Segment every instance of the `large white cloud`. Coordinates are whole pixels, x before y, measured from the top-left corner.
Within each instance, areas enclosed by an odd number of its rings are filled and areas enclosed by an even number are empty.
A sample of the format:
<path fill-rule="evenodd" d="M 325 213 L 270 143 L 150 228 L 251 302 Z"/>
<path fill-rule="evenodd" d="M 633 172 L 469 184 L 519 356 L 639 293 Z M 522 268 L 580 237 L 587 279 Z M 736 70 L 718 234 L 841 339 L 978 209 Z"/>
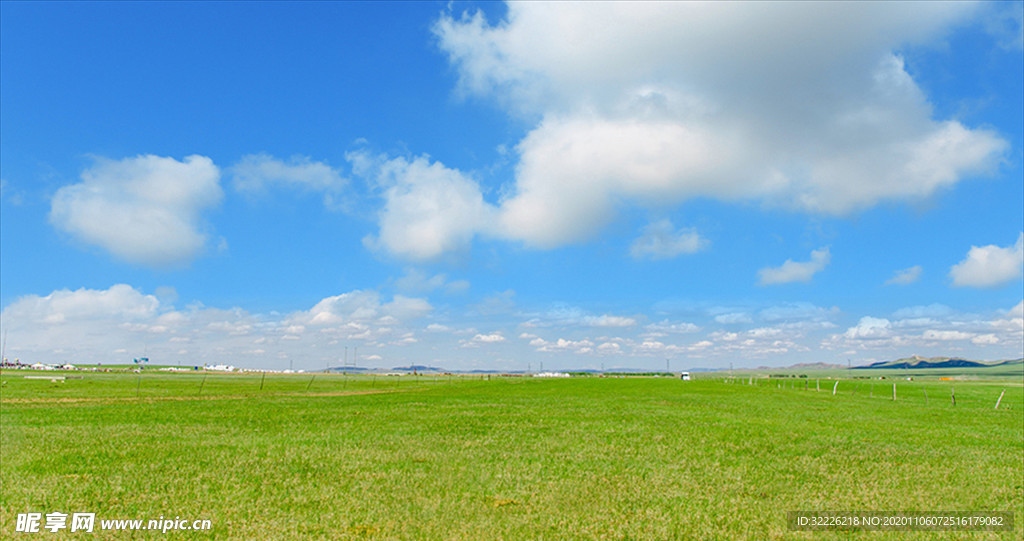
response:
<path fill-rule="evenodd" d="M 444 254 L 465 249 L 475 235 L 489 231 L 494 223 L 493 208 L 485 202 L 479 185 L 466 175 L 423 156 L 414 159 L 396 158 L 384 161 L 373 167 L 365 164 L 374 160 L 362 154 L 353 154 L 349 156 L 355 168 L 371 175 L 383 191 L 384 205 L 378 216 L 379 232 L 377 236 L 365 238 L 365 243 L 371 247 L 382 247 L 394 254 L 413 260 L 428 260 Z"/>
<path fill-rule="evenodd" d="M 585 240 L 601 229 L 621 205 L 666 206 L 699 196 L 728 200 L 746 199 L 813 213 L 845 214 L 886 201 L 925 198 L 968 177 L 995 168 L 1008 143 L 993 132 L 934 117 L 930 103 L 895 52 L 901 46 L 932 42 L 954 25 L 970 18 L 976 7 L 962 3 L 901 4 L 897 3 L 760 3 L 750 4 L 675 2 L 511 3 L 506 18 L 492 25 L 479 13 L 441 16 L 434 28 L 439 44 L 457 70 L 462 93 L 495 99 L 513 114 L 537 122 L 516 147 L 519 157 L 514 181 L 494 210 L 501 226 L 493 234 L 544 249 Z M 442 236 L 429 243 L 432 252 L 464 245 L 472 235 L 466 221 L 461 229 L 427 228 Z"/>
<path fill-rule="evenodd" d="M 949 274 L 954 286 L 979 287 L 998 287 L 1015 281 L 1020 282 L 1024 268 L 1024 233 L 1021 233 L 1014 246 L 1000 247 L 995 245 L 977 246 L 972 246 L 964 260 L 951 267 Z"/>
<path fill-rule="evenodd" d="M 156 267 L 183 264 L 197 256 L 207 243 L 208 235 L 204 230 L 200 213 L 220 203 L 223 193 L 219 184 L 220 172 L 209 158 L 196 155 L 186 157 L 183 161 L 151 155 L 141 155 L 117 161 L 101 158 L 81 175 L 82 182 L 60 188 L 52 198 L 50 220 L 53 225 L 86 243 L 101 247 L 121 260 Z"/>

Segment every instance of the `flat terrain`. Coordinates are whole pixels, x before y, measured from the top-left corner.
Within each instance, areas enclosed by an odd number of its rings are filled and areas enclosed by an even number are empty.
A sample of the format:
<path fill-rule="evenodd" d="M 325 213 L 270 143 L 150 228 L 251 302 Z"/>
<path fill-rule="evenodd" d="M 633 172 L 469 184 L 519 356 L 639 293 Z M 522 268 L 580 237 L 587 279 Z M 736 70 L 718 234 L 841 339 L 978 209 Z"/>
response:
<path fill-rule="evenodd" d="M 971 380 L 840 380 L 807 378 L 679 381 L 667 378 L 513 378 L 340 376 L 89 373 L 61 382 L 23 379 L 39 372 L 3 371 L 0 412 L 0 537 L 13 537 L 18 512 L 94 512 L 98 519 L 176 517 L 211 520 L 212 532 L 122 532 L 113 538 L 250 539 L 315 538 L 370 539 L 673 539 L 776 538 L 847 539 L 850 533 L 788 531 L 787 512 L 809 510 L 904 511 L 1012 511 L 1016 523 L 1012 532 L 893 532 L 853 534 L 888 539 L 1024 539 L 1024 388 L 1019 377 Z M 34 534 L 46 538 L 79 536 L 66 532 Z M 999 410 L 993 406 L 1005 389 Z"/>

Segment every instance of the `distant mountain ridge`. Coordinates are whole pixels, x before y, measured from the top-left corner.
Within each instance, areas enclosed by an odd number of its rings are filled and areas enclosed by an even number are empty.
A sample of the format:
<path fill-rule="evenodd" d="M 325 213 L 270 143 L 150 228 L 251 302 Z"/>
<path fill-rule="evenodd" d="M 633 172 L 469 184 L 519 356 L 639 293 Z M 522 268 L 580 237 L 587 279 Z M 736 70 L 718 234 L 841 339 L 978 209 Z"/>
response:
<path fill-rule="evenodd" d="M 857 366 L 852 369 L 919 369 L 942 368 L 987 367 L 1003 366 L 1024 363 L 1024 359 L 1007 360 L 990 362 L 976 361 L 952 357 L 938 357 L 926 358 L 915 355 L 914 356 L 891 361 L 883 361 L 864 366 Z"/>
<path fill-rule="evenodd" d="M 826 363 L 822 362 L 818 362 L 814 363 L 800 363 L 781 368 L 787 370 L 822 370 L 843 369 L 847 369 L 848 367 L 844 365 Z M 760 366 L 757 370 L 776 370 L 780 368 L 774 367 Z"/>

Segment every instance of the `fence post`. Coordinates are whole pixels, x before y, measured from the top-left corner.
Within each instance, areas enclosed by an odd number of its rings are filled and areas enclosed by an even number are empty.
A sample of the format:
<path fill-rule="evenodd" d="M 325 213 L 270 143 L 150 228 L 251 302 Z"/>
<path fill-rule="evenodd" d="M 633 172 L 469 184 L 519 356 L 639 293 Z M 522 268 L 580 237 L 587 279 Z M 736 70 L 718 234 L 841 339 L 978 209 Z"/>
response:
<path fill-rule="evenodd" d="M 260 389 L 258 390 L 262 391 L 263 390 L 266 373 L 266 371 L 264 371 L 263 370 L 260 385 Z"/>
<path fill-rule="evenodd" d="M 894 382 L 892 392 L 892 400 L 895 401 L 896 399 L 896 385 Z"/>
<path fill-rule="evenodd" d="M 956 407 L 955 391 L 955 387 L 951 387 L 951 396 L 952 406 Z"/>

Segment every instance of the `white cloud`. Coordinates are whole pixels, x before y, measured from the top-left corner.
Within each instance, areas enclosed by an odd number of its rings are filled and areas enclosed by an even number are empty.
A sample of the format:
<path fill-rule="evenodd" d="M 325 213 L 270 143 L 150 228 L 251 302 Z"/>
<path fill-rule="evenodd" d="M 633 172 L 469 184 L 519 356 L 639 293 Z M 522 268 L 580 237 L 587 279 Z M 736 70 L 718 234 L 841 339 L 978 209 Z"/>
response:
<path fill-rule="evenodd" d="M 376 182 L 384 191 L 384 206 L 378 215 L 379 233 L 363 240 L 368 247 L 382 247 L 391 253 L 408 259 L 424 261 L 434 259 L 446 253 L 464 250 L 476 235 L 490 230 L 494 220 L 492 207 L 484 201 L 479 185 L 473 180 L 457 170 L 450 169 L 438 162 L 431 162 L 428 157 L 418 157 L 411 161 L 404 158 L 396 158 L 382 162 L 375 168 L 365 164 L 359 167 L 376 174 Z M 363 154 L 349 155 L 349 161 L 374 161 Z"/>
<path fill-rule="evenodd" d="M 609 120 L 588 115 L 580 118 L 547 118 L 517 146 L 520 156 L 513 195 L 502 201 L 500 211 L 502 234 L 507 238 L 523 240 L 529 247 L 550 248 L 584 240 L 593 235 L 612 218 L 614 209 L 620 199 L 653 206 L 682 201 L 688 196 L 703 195 L 717 185 L 714 181 L 695 186 L 672 181 L 679 177 L 692 174 L 700 176 L 721 163 L 734 163 L 734 156 L 723 156 L 692 128 L 667 122 L 648 123 L 635 120 Z M 736 196 L 757 191 L 753 186 L 734 187 Z"/>
<path fill-rule="evenodd" d="M 630 327 L 636 325 L 636 319 L 628 317 L 604 314 L 600 316 L 586 316 L 582 319 L 581 323 L 585 325 L 596 327 Z"/>
<path fill-rule="evenodd" d="M 812 251 L 810 260 L 806 262 L 795 262 L 788 259 L 779 267 L 764 268 L 758 271 L 759 280 L 757 285 L 770 285 L 797 282 L 809 282 L 815 274 L 823 270 L 830 263 L 831 255 L 828 246 L 817 250 Z"/>
<path fill-rule="evenodd" d="M 1016 305 L 1008 312 L 1007 311 L 1007 316 L 1011 318 L 1024 319 L 1024 299 Z"/>
<path fill-rule="evenodd" d="M 883 338 L 889 336 L 892 325 L 888 319 L 865 316 L 860 319 L 857 326 L 848 328 L 844 335 L 848 338 L 857 339 L 872 339 Z"/>
<path fill-rule="evenodd" d="M 79 289 L 74 292 L 66 289 L 55 291 L 44 297 L 33 295 L 22 297 L 4 309 L 4 320 L 9 323 L 13 321 L 22 324 L 57 324 L 91 320 L 101 318 L 114 318 L 120 320 L 132 320 L 147 319 L 155 315 L 160 304 L 155 296 L 142 294 L 130 286 L 123 284 L 117 284 L 106 290 Z"/>
<path fill-rule="evenodd" d="M 749 314 L 741 312 L 735 312 L 731 313 L 719 314 L 714 317 L 714 321 L 721 324 L 733 324 L 750 323 L 753 321 Z"/>
<path fill-rule="evenodd" d="M 801 321 L 822 322 L 826 321 L 831 317 L 839 313 L 839 308 L 834 306 L 828 309 L 805 302 L 795 302 L 782 304 L 765 308 L 759 311 L 758 315 L 764 320 L 769 322 L 784 321 Z"/>
<path fill-rule="evenodd" d="M 580 308 L 568 305 L 560 304 L 553 307 L 546 312 L 523 323 L 527 327 L 545 327 L 552 326 L 575 327 L 631 327 L 637 325 L 637 319 L 633 317 L 613 315 L 611 314 L 593 315 Z"/>
<path fill-rule="evenodd" d="M 656 260 L 673 258 L 685 254 L 693 254 L 707 247 L 710 242 L 700 236 L 695 229 L 687 228 L 676 230 L 670 220 L 664 219 L 650 224 L 644 228 L 642 235 L 633 242 L 630 249 L 631 255 L 635 258 Z"/>
<path fill-rule="evenodd" d="M 506 338 L 499 332 L 493 332 L 495 333 L 483 334 L 479 333 L 475 335 L 470 339 L 466 340 L 459 340 L 460 347 L 467 348 L 471 348 L 480 347 L 481 345 L 498 344 L 506 341 Z"/>
<path fill-rule="evenodd" d="M 885 282 L 885 285 L 908 285 L 914 283 L 919 279 L 922 272 L 922 267 L 918 265 L 897 271 L 893 277 Z"/>
<path fill-rule="evenodd" d="M 995 345 L 1000 343 L 999 339 L 996 334 L 990 333 L 974 336 L 971 340 L 972 343 L 978 345 Z"/>
<path fill-rule="evenodd" d="M 529 344 L 541 352 L 570 352 L 578 354 L 584 354 L 593 352 L 595 343 L 588 339 L 574 340 L 560 338 L 552 342 L 541 338 L 534 338 Z M 608 347 L 603 351 L 608 352 Z"/>
<path fill-rule="evenodd" d="M 462 93 L 493 98 L 513 113 L 537 123 L 515 148 L 519 157 L 513 185 L 495 208 L 501 228 L 489 233 L 544 249 L 586 240 L 607 224 L 619 206 L 665 207 L 695 197 L 762 202 L 815 213 L 845 214 L 889 200 L 918 200 L 996 166 L 1009 144 L 992 131 L 968 127 L 956 121 L 935 118 L 930 103 L 893 50 L 905 45 L 931 42 L 975 14 L 976 6 L 959 3 L 933 3 L 921 6 L 894 3 L 750 4 L 675 2 L 577 4 L 579 3 L 510 3 L 506 19 L 490 25 L 481 14 L 443 15 L 433 29 L 458 74 Z"/>
<path fill-rule="evenodd" d="M 293 156 L 286 162 L 262 153 L 245 156 L 230 169 L 233 176 L 235 189 L 248 193 L 259 193 L 267 190 L 270 185 L 279 184 L 307 190 L 324 192 L 324 203 L 329 207 L 337 207 L 340 203 L 337 198 L 341 190 L 347 185 L 347 181 L 334 169 L 322 162 L 312 161 L 309 157 Z"/>
<path fill-rule="evenodd" d="M 926 330 L 921 337 L 927 340 L 952 341 L 973 339 L 976 335 L 973 333 L 954 330 Z"/>
<path fill-rule="evenodd" d="M 701 327 L 689 322 L 682 322 L 674 323 L 667 320 L 660 321 L 662 322 L 647 325 L 646 329 L 653 332 L 674 333 L 690 333 L 699 331 Z"/>
<path fill-rule="evenodd" d="M 824 348 L 869 348 L 879 350 L 890 349 L 893 355 L 905 355 L 930 351 L 933 356 L 951 355 L 956 351 L 969 351 L 968 358 L 984 359 L 1017 357 L 1024 341 L 1024 301 L 1007 312 L 999 312 L 991 316 L 958 312 L 947 306 L 938 304 L 905 308 L 893 313 L 894 320 L 864 316 L 857 325 L 848 329 L 842 334 L 833 335 L 822 342 Z"/>
<path fill-rule="evenodd" d="M 294 314 L 291 319 L 304 324 L 334 326 L 371 321 L 378 321 L 386 324 L 421 317 L 432 311 L 432 306 L 424 299 L 395 295 L 391 303 L 382 303 L 378 292 L 367 290 L 356 290 L 338 295 L 324 298 L 309 310 Z"/>
<path fill-rule="evenodd" d="M 938 303 L 934 303 L 926 306 L 914 306 L 902 308 L 893 312 L 892 317 L 899 319 L 918 319 L 945 318 L 950 316 L 955 312 L 948 306 Z"/>
<path fill-rule="evenodd" d="M 198 255 L 208 241 L 200 216 L 203 211 L 220 203 L 223 194 L 219 184 L 220 172 L 209 158 L 193 155 L 180 162 L 172 158 L 149 155 L 142 155 L 117 161 L 97 157 L 94 166 L 81 173 L 82 182 L 60 188 L 51 201 L 50 221 L 53 225 L 86 243 L 98 246 L 124 261 L 156 267 L 171 266 L 186 263 Z"/>
<path fill-rule="evenodd" d="M 1024 233 L 1020 233 L 1015 245 L 1005 248 L 993 245 L 971 247 L 965 259 L 951 268 L 949 274 L 952 279 L 952 285 L 960 287 L 999 287 L 1015 281 L 1019 284 L 1024 267 Z"/>
<path fill-rule="evenodd" d="M 471 339 L 475 342 L 486 343 L 494 343 L 503 342 L 507 339 L 499 333 L 492 333 L 487 335 L 479 334 L 476 335 Z"/>
<path fill-rule="evenodd" d="M 425 273 L 417 269 L 409 268 L 404 276 L 395 280 L 395 286 L 402 290 L 415 293 L 428 293 L 436 290 L 441 289 L 450 294 L 461 293 L 469 289 L 470 285 L 468 281 L 464 280 L 459 280 L 449 281 L 447 275 L 442 273 L 433 275 L 428 277 Z"/>

